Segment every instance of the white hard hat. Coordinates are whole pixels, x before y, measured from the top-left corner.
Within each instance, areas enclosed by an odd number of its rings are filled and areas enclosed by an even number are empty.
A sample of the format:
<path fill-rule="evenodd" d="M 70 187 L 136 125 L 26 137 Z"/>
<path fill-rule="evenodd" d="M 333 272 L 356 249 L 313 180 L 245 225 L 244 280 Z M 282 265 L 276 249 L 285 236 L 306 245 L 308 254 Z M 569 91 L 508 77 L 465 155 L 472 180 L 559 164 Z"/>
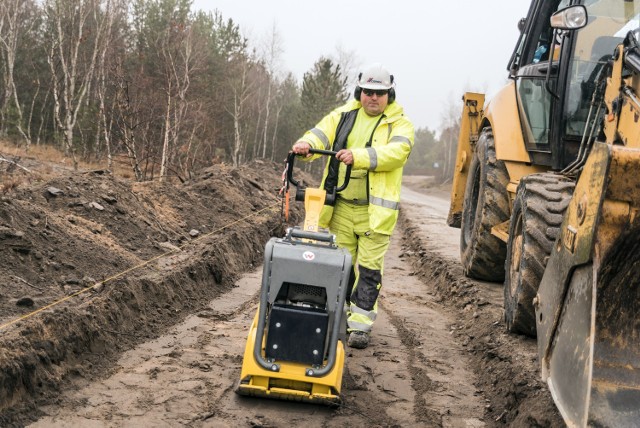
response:
<path fill-rule="evenodd" d="M 393 84 L 393 76 L 379 63 L 375 63 L 366 67 L 358 76 L 358 85 L 360 88 L 377 90 L 383 90 L 392 88 Z"/>

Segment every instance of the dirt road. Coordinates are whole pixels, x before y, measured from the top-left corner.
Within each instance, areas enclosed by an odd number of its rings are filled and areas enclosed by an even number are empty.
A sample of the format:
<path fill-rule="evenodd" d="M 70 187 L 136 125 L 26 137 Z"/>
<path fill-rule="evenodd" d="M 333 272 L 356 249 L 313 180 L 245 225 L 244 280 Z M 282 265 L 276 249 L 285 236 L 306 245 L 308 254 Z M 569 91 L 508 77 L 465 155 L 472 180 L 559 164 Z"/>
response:
<path fill-rule="evenodd" d="M 344 404 L 338 410 L 318 406 L 241 397 L 232 392 L 239 375 L 242 354 L 248 328 L 255 311 L 261 268 L 246 274 L 230 290 L 211 301 L 208 308 L 196 312 L 158 338 L 145 342 L 123 354 L 112 368 L 99 378 L 77 376 L 54 403 L 38 409 L 44 414 L 33 426 L 97 427 L 126 426 L 307 426 L 311 427 L 366 426 L 490 427 L 495 426 L 555 426 L 563 425 L 545 387 L 539 380 L 534 341 L 505 334 L 501 321 L 501 288 L 499 284 L 479 283 L 463 278 L 457 263 L 458 230 L 447 228 L 444 221 L 448 208 L 448 196 L 445 192 L 420 189 L 421 179 L 410 180 L 403 191 L 402 220 L 387 257 L 379 318 L 376 322 L 370 347 L 365 350 L 348 350 L 343 387 Z"/>

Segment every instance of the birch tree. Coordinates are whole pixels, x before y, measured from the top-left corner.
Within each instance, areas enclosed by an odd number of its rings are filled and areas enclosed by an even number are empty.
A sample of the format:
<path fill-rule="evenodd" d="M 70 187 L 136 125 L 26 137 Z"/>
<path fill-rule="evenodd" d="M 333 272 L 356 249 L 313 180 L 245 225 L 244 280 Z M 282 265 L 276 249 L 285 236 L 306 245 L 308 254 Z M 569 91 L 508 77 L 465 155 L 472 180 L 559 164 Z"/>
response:
<path fill-rule="evenodd" d="M 302 134 L 306 129 L 300 123 L 300 93 L 298 85 L 293 75 L 290 72 L 278 86 L 274 106 L 276 118 L 271 140 L 271 153 L 270 160 L 280 161 L 285 159 L 288 152 L 291 146 Z"/>
<path fill-rule="evenodd" d="M 28 12 L 34 9 L 33 3 L 25 0 L 3 0 L 0 4 L 0 55 L 3 65 L 2 69 L 4 94 L 1 99 L 0 112 L 0 135 L 6 136 L 8 132 L 9 120 L 9 110 L 12 105 L 16 117 L 13 121 L 19 133 L 24 138 L 28 150 L 31 143 L 29 127 L 25 129 L 23 108 L 20 99 L 18 88 L 16 84 L 14 72 L 18 53 L 21 34 L 32 30 L 34 21 Z"/>
<path fill-rule="evenodd" d="M 119 141 L 126 150 L 128 159 L 136 181 L 143 181 L 144 175 L 142 171 L 141 162 L 138 155 L 138 137 L 137 133 L 140 125 L 140 119 L 137 107 L 132 99 L 129 83 L 125 75 L 121 64 L 117 64 L 114 79 L 115 88 L 114 105 L 112 112 L 112 116 L 114 123 L 114 131 Z"/>
<path fill-rule="evenodd" d="M 282 47 L 282 40 L 274 23 L 270 34 L 264 47 L 262 56 L 263 62 L 267 76 L 267 81 L 264 108 L 265 108 L 261 142 L 262 152 L 261 156 L 266 159 L 266 152 L 268 144 L 268 130 L 271 117 L 271 109 L 274 99 L 274 88 L 277 84 L 281 60 L 281 56 L 284 51 Z M 277 129 L 278 114 L 273 127 Z"/>
<path fill-rule="evenodd" d="M 352 88 L 354 88 L 358 73 L 359 73 L 362 66 L 358 61 L 357 51 L 353 50 L 347 50 L 340 44 L 335 47 L 335 59 L 332 60 L 339 66 L 343 76 L 345 76 L 344 84 L 343 88 L 348 97 L 352 95 Z M 352 81 L 352 84 L 348 83 Z"/>
<path fill-rule="evenodd" d="M 232 93 L 232 101 L 231 105 L 227 107 L 227 111 L 233 119 L 233 141 L 231 154 L 231 158 L 234 166 L 238 166 L 241 162 L 241 158 L 240 154 L 244 147 L 244 131 L 247 125 L 244 121 L 247 114 L 247 105 L 250 99 L 255 93 L 255 82 L 252 77 L 251 73 L 253 66 L 252 62 L 243 57 L 237 57 L 235 61 L 234 73 L 228 78 L 229 86 Z"/>
<path fill-rule="evenodd" d="M 152 125 L 151 131 L 159 133 L 160 148 L 151 148 L 158 157 L 160 180 L 164 180 L 170 171 L 177 172 L 176 166 L 181 163 L 175 159 L 183 147 L 189 147 L 194 136 L 193 129 L 187 129 L 186 123 L 189 119 L 189 108 L 194 102 L 189 92 L 195 72 L 201 68 L 203 52 L 197 44 L 193 26 L 194 20 L 190 13 L 191 2 L 187 0 L 160 0 L 152 3 L 139 0 L 135 3 L 134 16 L 134 23 L 137 33 L 137 53 L 142 58 L 140 73 L 149 78 L 148 93 L 144 95 L 150 105 L 157 104 L 152 121 L 162 125 L 156 131 Z"/>
<path fill-rule="evenodd" d="M 443 154 L 444 158 L 442 167 L 441 178 L 442 182 L 446 182 L 453 177 L 453 171 L 455 167 L 455 159 L 457 148 L 457 139 L 460 129 L 460 124 L 462 104 L 457 100 L 450 96 L 448 101 L 444 107 L 441 119 L 441 123 L 442 131 L 440 137 L 440 143 L 443 147 Z"/>
<path fill-rule="evenodd" d="M 109 114 L 108 110 L 113 112 L 117 101 L 117 96 L 113 96 L 111 100 L 107 100 L 107 94 L 108 86 L 116 87 L 116 80 L 109 81 L 116 76 L 108 72 L 111 65 L 115 71 L 115 66 L 119 54 L 116 47 L 120 45 L 119 40 L 120 34 L 114 30 L 114 23 L 119 20 L 126 21 L 127 4 L 127 0 L 107 0 L 104 8 L 105 30 L 105 36 L 99 48 L 98 56 L 96 89 L 99 106 L 99 118 L 100 122 L 97 128 L 102 130 L 96 133 L 96 144 L 95 146 L 96 154 L 99 158 L 100 152 L 100 137 L 102 136 L 107 163 L 107 168 L 112 169 L 113 165 L 112 132 L 114 125 L 114 118 L 113 114 Z M 138 180 L 139 171 L 134 166 L 134 172 Z M 109 60 L 107 53 L 110 53 L 109 57 L 114 58 L 113 62 Z M 107 103 L 111 103 L 111 109 L 107 108 Z"/>
<path fill-rule="evenodd" d="M 9 29 L 9 23 L 11 14 L 9 9 L 9 1 L 0 3 L 0 65 L 2 65 L 2 84 L 3 92 L 0 98 L 0 136 L 6 137 L 7 133 L 7 118 L 9 101 L 11 98 L 12 85 L 8 80 L 12 80 L 13 66 L 15 61 L 10 61 L 10 55 L 8 52 L 14 38 Z"/>
<path fill-rule="evenodd" d="M 162 180 L 166 176 L 172 153 L 172 149 L 178 146 L 182 128 L 188 112 L 189 102 L 187 95 L 191 82 L 191 78 L 197 63 L 196 54 L 194 48 L 193 33 L 188 23 L 174 24 L 167 29 L 166 38 L 161 42 L 160 56 L 165 68 L 165 84 L 166 106 L 160 176 Z M 190 136 L 186 136 L 186 144 L 189 145 Z"/>
<path fill-rule="evenodd" d="M 74 134 L 80 110 L 93 78 L 99 52 L 106 36 L 107 20 L 100 10 L 101 0 L 44 0 L 43 5 L 47 22 L 47 60 L 52 75 L 54 108 L 54 120 L 62 135 L 64 151 L 72 157 L 74 168 L 77 169 L 78 163 L 74 141 Z"/>

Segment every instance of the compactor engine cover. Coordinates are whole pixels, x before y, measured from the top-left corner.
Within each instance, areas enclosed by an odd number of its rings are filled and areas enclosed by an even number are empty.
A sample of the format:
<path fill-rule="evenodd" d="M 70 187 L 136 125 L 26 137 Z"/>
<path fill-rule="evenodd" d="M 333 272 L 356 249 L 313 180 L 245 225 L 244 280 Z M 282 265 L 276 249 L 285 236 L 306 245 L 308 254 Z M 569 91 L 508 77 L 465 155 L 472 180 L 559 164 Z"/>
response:
<path fill-rule="evenodd" d="M 336 247 L 333 236 L 327 233 L 303 231 L 297 228 L 290 229 L 284 238 L 271 238 L 266 245 L 261 291 L 260 305 L 250 331 L 245 351 L 240 383 L 237 390 L 239 394 L 323 403 L 336 403 L 339 399 L 344 360 L 343 340 L 346 334 L 346 322 L 343 314 L 351 267 L 351 256 L 348 250 Z"/>

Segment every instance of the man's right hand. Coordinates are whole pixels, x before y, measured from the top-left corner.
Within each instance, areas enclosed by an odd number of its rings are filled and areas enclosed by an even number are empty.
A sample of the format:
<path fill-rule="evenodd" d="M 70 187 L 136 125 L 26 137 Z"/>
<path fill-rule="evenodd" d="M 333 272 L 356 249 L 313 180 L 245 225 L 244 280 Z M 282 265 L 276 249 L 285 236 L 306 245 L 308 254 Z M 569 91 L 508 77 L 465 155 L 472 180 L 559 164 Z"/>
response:
<path fill-rule="evenodd" d="M 305 141 L 299 140 L 293 145 L 292 150 L 295 153 L 299 155 L 303 155 L 306 157 L 310 157 L 312 153 L 308 153 L 311 147 L 309 143 Z"/>

